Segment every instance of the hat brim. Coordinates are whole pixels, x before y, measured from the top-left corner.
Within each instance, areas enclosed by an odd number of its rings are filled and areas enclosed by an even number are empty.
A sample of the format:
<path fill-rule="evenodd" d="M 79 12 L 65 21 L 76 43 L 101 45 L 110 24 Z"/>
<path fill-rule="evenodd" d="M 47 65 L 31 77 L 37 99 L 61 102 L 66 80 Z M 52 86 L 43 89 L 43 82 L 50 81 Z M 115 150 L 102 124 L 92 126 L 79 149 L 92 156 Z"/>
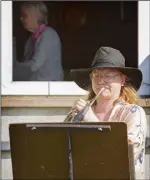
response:
<path fill-rule="evenodd" d="M 82 68 L 80 69 L 73 69 L 70 71 L 73 81 L 75 81 L 76 84 L 81 88 L 85 90 L 88 90 L 89 86 L 91 83 L 90 76 L 89 78 L 90 72 L 94 69 L 96 68 Z M 112 67 L 110 68 L 117 69 L 128 77 L 128 83 L 132 85 L 135 89 L 137 92 L 139 88 L 140 88 L 142 80 L 142 72 L 137 68 L 126 67 L 122 68 L 118 67 Z M 105 68 L 103 67 L 95 67 L 98 68 Z"/>

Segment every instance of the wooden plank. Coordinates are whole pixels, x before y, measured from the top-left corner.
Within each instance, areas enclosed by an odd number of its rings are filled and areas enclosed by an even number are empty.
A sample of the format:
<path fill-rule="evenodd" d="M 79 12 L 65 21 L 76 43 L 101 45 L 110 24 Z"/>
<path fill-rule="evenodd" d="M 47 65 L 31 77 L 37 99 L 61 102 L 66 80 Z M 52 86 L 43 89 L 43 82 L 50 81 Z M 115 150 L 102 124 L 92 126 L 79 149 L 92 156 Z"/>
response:
<path fill-rule="evenodd" d="M 78 96 L 2 96 L 2 107 L 71 107 L 76 100 L 80 98 L 86 99 L 86 96 L 82 96 L 76 95 Z M 140 106 L 145 107 L 150 107 L 150 98 L 145 98 L 147 99 L 140 99 Z"/>
<path fill-rule="evenodd" d="M 140 99 L 140 106 L 145 107 L 150 107 L 150 98 L 145 98 L 147 99 Z"/>
<path fill-rule="evenodd" d="M 76 100 L 80 98 L 86 99 L 85 98 L 87 97 L 83 96 L 2 96 L 2 107 L 71 107 Z"/>

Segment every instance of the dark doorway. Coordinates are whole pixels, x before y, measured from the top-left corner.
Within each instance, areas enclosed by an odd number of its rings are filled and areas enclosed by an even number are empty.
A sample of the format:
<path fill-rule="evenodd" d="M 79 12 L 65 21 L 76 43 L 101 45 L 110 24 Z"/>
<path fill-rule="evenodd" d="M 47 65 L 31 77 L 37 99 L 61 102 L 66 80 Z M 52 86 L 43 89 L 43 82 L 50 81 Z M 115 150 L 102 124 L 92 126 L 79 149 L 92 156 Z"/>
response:
<path fill-rule="evenodd" d="M 60 37 L 62 45 L 62 60 L 63 66 L 65 73 L 65 80 L 71 80 L 69 73 L 70 69 L 75 68 L 85 68 L 91 65 L 94 55 L 97 49 L 101 46 L 109 46 L 117 49 L 122 52 L 126 59 L 126 66 L 130 66 L 137 67 L 138 63 L 138 2 L 134 1 L 128 1 L 124 2 L 118 1 L 66 1 L 45 1 L 49 11 L 49 25 L 53 27 L 56 30 Z M 23 56 L 23 51 L 25 42 L 29 34 L 22 26 L 19 19 L 20 18 L 19 11 L 20 5 L 24 2 L 15 1 L 13 4 L 13 36 L 16 40 L 16 55 L 17 60 L 21 61 Z"/>

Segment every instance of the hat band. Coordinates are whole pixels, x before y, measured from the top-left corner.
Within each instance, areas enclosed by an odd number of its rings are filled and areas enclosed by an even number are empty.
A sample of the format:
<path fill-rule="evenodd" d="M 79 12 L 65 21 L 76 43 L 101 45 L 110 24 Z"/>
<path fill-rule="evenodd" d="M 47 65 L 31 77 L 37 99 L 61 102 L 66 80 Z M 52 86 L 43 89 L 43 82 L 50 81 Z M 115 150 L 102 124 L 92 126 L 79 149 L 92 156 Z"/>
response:
<path fill-rule="evenodd" d="M 120 64 L 120 66 L 113 64 L 115 63 L 105 62 L 97 62 L 91 66 L 91 68 L 95 68 L 98 67 L 96 68 L 105 67 L 125 67 L 123 65 L 121 66 Z"/>

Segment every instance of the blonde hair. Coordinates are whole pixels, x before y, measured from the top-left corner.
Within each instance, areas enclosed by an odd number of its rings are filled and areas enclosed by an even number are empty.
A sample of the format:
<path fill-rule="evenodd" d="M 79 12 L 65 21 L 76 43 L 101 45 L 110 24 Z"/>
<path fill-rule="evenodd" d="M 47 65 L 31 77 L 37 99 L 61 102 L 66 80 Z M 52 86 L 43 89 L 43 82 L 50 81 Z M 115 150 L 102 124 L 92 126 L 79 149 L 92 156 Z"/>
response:
<path fill-rule="evenodd" d="M 27 9 L 34 8 L 39 12 L 39 16 L 38 23 L 41 24 L 41 23 L 48 24 L 48 10 L 45 4 L 41 1 L 28 1 L 26 2 L 21 5 L 21 9 Z"/>
<path fill-rule="evenodd" d="M 121 88 L 120 97 L 118 98 L 123 99 L 124 99 L 126 103 L 133 104 L 139 104 L 140 95 L 139 97 L 138 94 L 137 94 L 135 89 L 132 85 L 128 84 L 124 84 L 126 85 Z"/>
<path fill-rule="evenodd" d="M 114 104 L 119 100 L 123 100 L 127 103 L 130 104 L 139 104 L 139 100 L 140 98 L 136 92 L 136 91 L 133 86 L 129 84 L 125 84 L 125 85 L 121 87 L 121 90 L 119 98 L 114 102 Z M 95 94 L 90 84 L 89 89 L 89 93 L 87 99 L 89 102 L 93 97 L 94 99 Z"/>

